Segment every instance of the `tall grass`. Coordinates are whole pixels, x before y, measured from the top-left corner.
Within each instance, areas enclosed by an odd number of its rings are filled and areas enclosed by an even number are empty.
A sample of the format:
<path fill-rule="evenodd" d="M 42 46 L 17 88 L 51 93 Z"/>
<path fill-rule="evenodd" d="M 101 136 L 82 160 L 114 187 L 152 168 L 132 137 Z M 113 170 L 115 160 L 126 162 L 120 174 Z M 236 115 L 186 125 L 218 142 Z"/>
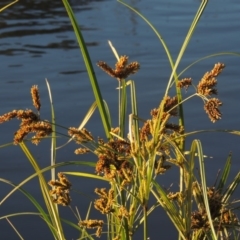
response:
<path fill-rule="evenodd" d="M 0 179 L 4 183 L 12 186 L 13 190 L 1 200 L 0 205 L 9 199 L 15 191 L 21 191 L 36 207 L 37 213 L 17 213 L 0 216 L 0 220 L 7 219 L 21 239 L 21 235 L 8 218 L 20 215 L 33 214 L 41 217 L 48 226 L 54 239 L 66 239 L 64 229 L 63 222 L 73 227 L 79 234 L 79 239 L 92 239 L 96 237 L 115 240 L 119 239 L 126 240 L 134 239 L 136 233 L 143 225 L 142 239 L 148 239 L 150 222 L 148 216 L 159 207 L 163 208 L 179 235 L 178 239 L 238 239 L 238 229 L 240 224 L 235 211 L 237 201 L 232 202 L 231 197 L 235 191 L 240 181 L 240 172 L 233 178 L 230 186 L 226 186 L 230 171 L 231 163 L 231 154 L 227 159 L 222 172 L 214 186 L 208 186 L 206 179 L 205 160 L 201 143 L 197 138 L 192 142 L 191 149 L 187 152 L 185 148 L 185 139 L 194 133 L 185 132 L 185 127 L 183 102 L 187 101 L 194 97 L 200 97 L 203 101 L 205 110 L 211 121 L 215 122 L 221 119 L 220 109 L 222 102 L 216 97 L 217 91 L 217 78 L 225 68 L 222 62 L 209 67 L 209 71 L 204 74 L 197 86 L 193 86 L 191 78 L 180 79 L 178 72 L 179 64 L 208 2 L 205 0 L 201 2 L 177 57 L 174 62 L 167 44 L 154 26 L 138 11 L 123 1 L 117 1 L 133 11 L 143 19 L 156 34 L 165 51 L 172 70 L 169 78 L 164 96 L 160 99 L 158 108 L 150 110 L 151 118 L 146 120 L 143 116 L 138 116 L 138 103 L 134 80 L 128 80 L 130 75 L 139 71 L 140 66 L 138 62 L 129 62 L 128 56 L 119 56 L 115 48 L 111 45 L 116 61 L 114 70 L 104 60 L 97 63 L 100 68 L 119 82 L 119 126 L 115 129 L 111 124 L 111 115 L 107 104 L 103 98 L 81 30 L 68 1 L 62 0 L 67 13 L 71 22 L 85 63 L 95 100 L 79 127 L 65 127 L 57 125 L 55 121 L 55 115 L 50 86 L 47 80 L 52 114 L 51 121 L 41 120 L 40 110 L 41 106 L 38 87 L 34 85 L 31 89 L 34 110 L 14 110 L 0 116 L 0 124 L 17 117 L 21 122 L 20 127 L 15 134 L 13 143 L 18 144 L 34 169 L 35 173 L 20 183 L 14 184 L 6 179 Z M 89 208 L 86 219 L 78 218 L 78 222 L 72 222 L 61 218 L 58 205 L 68 207 L 72 212 L 70 192 L 73 186 L 67 177 L 75 176 L 109 182 L 109 189 L 96 187 L 95 192 L 97 198 L 93 204 L 95 209 L 103 214 L 101 219 L 92 219 Z M 77 142 L 81 147 L 75 150 L 76 155 L 90 153 L 96 155 L 98 159 L 97 163 L 78 161 L 72 161 L 61 163 L 56 163 L 57 138 L 56 126 L 68 131 L 68 138 Z M 28 146 L 28 141 L 37 144 L 49 135 L 51 138 L 51 165 L 43 169 L 40 168 L 36 159 Z M 95 139 L 93 134 L 84 127 L 98 108 L 106 137 Z M 158 180 L 162 174 L 167 175 L 170 168 L 177 168 L 179 172 L 179 190 L 175 192 L 165 189 L 164 184 Z M 37 177 L 39 181 L 39 185 L 46 207 L 41 206 L 36 198 L 24 189 L 24 184 Z M 69 171 L 55 173 L 58 167 L 64 167 L 69 165 L 80 165 L 95 168 L 96 174 L 91 174 L 87 172 Z M 182 90 L 192 86 L 196 91 L 193 95 L 183 99 Z M 51 179 L 47 180 L 43 173 L 51 170 Z M 169 93 L 173 86 L 177 95 L 171 97 Z M 127 105 L 130 101 L 131 114 L 127 116 Z M 156 229 L 156 236 L 166 229 L 160 229 Z M 199 176 L 195 170 L 195 165 L 199 165 Z M 228 132 L 239 135 L 238 131 L 229 130 Z M 31 133 L 35 133 L 34 137 L 25 139 Z M 78 212 L 73 212 L 78 217 Z M 154 198 L 155 204 L 151 203 Z"/>

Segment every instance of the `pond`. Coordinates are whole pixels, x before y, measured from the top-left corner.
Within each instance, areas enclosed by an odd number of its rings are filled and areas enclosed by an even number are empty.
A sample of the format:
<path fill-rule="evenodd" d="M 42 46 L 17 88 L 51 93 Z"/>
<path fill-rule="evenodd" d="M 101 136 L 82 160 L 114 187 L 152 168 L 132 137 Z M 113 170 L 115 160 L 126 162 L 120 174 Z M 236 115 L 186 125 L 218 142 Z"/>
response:
<path fill-rule="evenodd" d="M 50 82 L 57 124 L 67 127 L 72 126 L 76 127 L 80 124 L 94 100 L 86 69 L 70 23 L 61 1 L 35 0 L 37 1 L 22 0 L 0 14 L 0 115 L 15 109 L 33 109 L 30 94 L 31 85 L 39 85 L 42 105 L 41 119 L 50 119 L 51 113 L 45 78 Z M 109 0 L 72 0 L 71 2 L 87 45 L 98 81 L 104 98 L 108 104 L 112 115 L 113 125 L 118 125 L 118 82 L 100 70 L 95 64 L 100 60 L 114 66 L 115 58 L 108 44 L 109 39 L 120 54 L 129 56 L 129 61 L 139 61 L 141 70 L 130 78 L 135 81 L 140 117 L 146 119 L 150 117 L 149 113 L 151 109 L 157 107 L 163 96 L 171 73 L 171 69 L 164 49 L 156 35 L 141 18 L 117 1 Z M 194 131 L 202 129 L 239 129 L 240 117 L 239 105 L 240 99 L 239 88 L 240 62 L 239 57 L 226 53 L 235 52 L 240 53 L 240 3 L 236 0 L 211 0 L 208 5 L 191 40 L 177 71 L 179 73 L 197 60 L 216 53 L 223 53 L 197 63 L 182 74 L 179 78 L 191 77 L 196 86 L 205 72 L 210 71 L 215 63 L 222 62 L 227 66 L 218 78 L 218 96 L 223 103 L 221 110 L 223 119 L 215 124 L 211 123 L 204 111 L 202 100 L 196 97 L 185 103 L 185 111 L 186 131 Z M 200 0 L 129 0 L 129 4 L 141 12 L 157 29 L 166 43 L 174 59 L 176 59 L 193 18 L 200 4 Z M 222 168 L 229 152 L 233 152 L 233 177 L 239 170 L 240 138 L 234 135 L 211 132 L 192 136 L 187 141 L 187 149 L 190 148 L 191 141 L 195 138 L 201 139 L 204 149 L 209 184 L 213 186 L 218 168 Z M 18 145 L 0 149 L 0 176 L 17 184 L 34 172 Z M 35 216 L 10 218 L 25 239 L 52 239 L 44 223 Z M 80 202 L 73 201 L 73 207 L 77 206 L 83 219 L 86 215 L 89 201 L 88 195 L 92 201 L 95 197 L 93 192 L 96 182 L 76 179 L 76 196 L 82 195 Z M 152 223 L 150 227 L 149 236 L 151 240 L 158 239 L 155 229 L 162 229 L 161 234 L 162 239 L 176 239 L 174 228 L 161 210 L 151 217 Z M 0 207 L 0 217 L 6 214 L 27 211 L 32 212 L 36 211 L 26 197 L 20 193 L 16 193 Z M 37 147 L 29 145 L 32 152 L 39 162 L 40 166 L 44 167 L 50 165 L 50 141 L 44 141 Z M 12 142 L 13 136 L 19 124 L 16 120 L 0 125 L 1 145 Z M 75 144 L 71 143 L 57 151 L 57 162 L 84 159 L 74 155 Z M 97 111 L 86 127 L 97 136 L 103 136 L 102 126 Z M 5 220 L 0 220 L 1 239 L 17 239 L 17 235 Z M 38 199 L 42 199 L 35 180 L 25 186 Z M 173 171 L 163 178 L 167 189 L 171 184 L 178 187 Z M 12 188 L 0 182 L 0 200 L 4 197 Z M 61 208 L 64 218 L 76 220 L 68 208 Z M 67 228 L 66 239 L 78 239 L 78 233 Z M 184 99 L 194 93 L 194 89 L 190 87 L 183 95 Z M 58 147 L 68 140 L 63 137 L 58 140 Z M 6 5 L 10 1 L 2 0 L 0 6 Z M 83 171 L 79 166 L 73 170 Z M 60 127 L 58 131 L 67 134 Z M 137 239 L 141 239 L 141 229 L 139 234 Z"/>

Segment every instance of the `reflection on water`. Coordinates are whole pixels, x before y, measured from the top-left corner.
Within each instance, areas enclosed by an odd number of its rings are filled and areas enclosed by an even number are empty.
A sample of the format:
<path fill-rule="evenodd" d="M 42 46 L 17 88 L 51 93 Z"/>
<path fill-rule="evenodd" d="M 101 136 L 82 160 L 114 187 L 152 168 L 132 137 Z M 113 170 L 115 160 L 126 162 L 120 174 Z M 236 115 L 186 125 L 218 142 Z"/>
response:
<path fill-rule="evenodd" d="M 78 47 L 75 40 L 61 40 L 61 38 L 66 38 L 65 32 L 72 31 L 72 27 L 67 17 L 65 8 L 63 6 L 62 1 L 41 1 L 21 0 L 16 4 L 1 13 L 0 32 L 0 37 L 1 41 L 0 46 L 0 54 L 9 56 L 20 55 L 26 53 L 30 53 L 33 57 L 40 56 L 47 52 L 37 49 L 73 49 Z M 56 36 L 56 41 L 45 44 L 41 44 L 41 40 L 38 44 L 24 44 L 18 41 L 19 38 L 29 36 L 33 36 L 40 39 L 52 34 Z M 101 2 L 98 0 L 90 0 L 88 1 L 77 0 L 71 1 L 75 14 L 84 11 L 90 11 L 92 2 Z M 81 29 L 84 31 L 89 30 L 96 30 L 93 28 L 87 28 L 81 25 Z M 96 46 L 98 42 L 87 43 L 88 46 Z M 8 43 L 9 39 L 17 41 L 17 43 L 13 44 Z M 1 1 L 2 6 L 6 5 L 10 1 Z"/>

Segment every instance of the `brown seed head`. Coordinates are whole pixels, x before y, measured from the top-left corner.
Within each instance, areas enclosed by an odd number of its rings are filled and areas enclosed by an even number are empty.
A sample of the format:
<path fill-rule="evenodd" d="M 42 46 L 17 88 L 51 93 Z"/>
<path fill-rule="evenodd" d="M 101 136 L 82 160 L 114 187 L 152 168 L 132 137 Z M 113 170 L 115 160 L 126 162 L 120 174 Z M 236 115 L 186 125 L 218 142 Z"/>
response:
<path fill-rule="evenodd" d="M 51 124 L 45 121 L 41 121 L 33 122 L 35 121 L 29 123 L 25 120 L 21 122 L 20 129 L 15 133 L 14 140 L 14 144 L 17 144 L 23 140 L 23 139 L 27 134 L 35 132 L 36 133 L 34 137 L 32 139 L 32 143 L 33 143 L 37 145 L 43 137 L 45 137 L 52 133 L 52 128 Z"/>
<path fill-rule="evenodd" d="M 25 128 L 20 128 L 16 133 L 15 131 L 14 138 L 14 144 L 16 145 L 23 141 L 24 137 L 29 133 Z"/>
<path fill-rule="evenodd" d="M 12 119 L 17 117 L 17 110 L 13 110 L 12 112 L 9 112 L 1 116 L 0 117 L 0 123 L 7 122 L 5 121 L 10 121 Z"/>
<path fill-rule="evenodd" d="M 41 107 L 40 98 L 38 87 L 39 86 L 35 85 L 33 86 L 32 86 L 31 90 L 31 94 L 33 102 L 33 106 L 39 111 Z"/>
<path fill-rule="evenodd" d="M 179 83 L 176 85 L 180 88 L 185 88 L 187 90 L 190 85 L 192 85 L 192 79 L 190 78 L 185 78 L 183 79 L 177 82 Z"/>
<path fill-rule="evenodd" d="M 79 224 L 81 227 L 91 228 L 95 228 L 102 227 L 104 222 L 101 220 L 82 220 L 84 221 L 80 221 Z"/>
<path fill-rule="evenodd" d="M 143 141 L 147 141 L 149 136 L 151 135 L 151 133 L 150 122 L 152 121 L 148 120 L 144 123 L 144 124 L 142 128 L 140 130 L 140 140 Z"/>
<path fill-rule="evenodd" d="M 49 192 L 54 203 L 64 206 L 68 206 L 70 204 L 71 200 L 69 193 L 69 191 L 72 185 L 63 173 L 58 173 L 58 176 L 59 180 L 55 180 L 55 181 L 52 180 L 48 182 L 49 185 L 53 187 L 53 189 L 49 191 Z"/>
<path fill-rule="evenodd" d="M 119 71 L 124 70 L 124 69 L 126 66 L 128 62 L 128 58 L 125 54 L 123 57 L 122 55 L 119 59 L 119 60 L 115 65 L 115 69 Z"/>
<path fill-rule="evenodd" d="M 89 142 L 93 140 L 94 139 L 92 135 L 88 130 L 84 128 L 80 130 L 76 129 L 78 128 L 70 127 L 68 133 L 71 137 L 73 137 L 75 141 L 79 144 Z"/>
<path fill-rule="evenodd" d="M 164 112 L 170 112 L 168 113 L 172 116 L 177 116 L 178 113 L 177 108 L 178 100 L 176 96 L 171 98 L 172 97 L 167 96 L 165 100 L 164 108 Z"/>
<path fill-rule="evenodd" d="M 39 116 L 36 114 L 31 110 L 18 110 L 17 113 L 17 118 L 22 120 L 22 125 L 25 124 L 29 124 L 33 122 L 39 121 Z"/>
<path fill-rule="evenodd" d="M 116 78 L 115 77 L 115 71 L 109 66 L 108 65 L 106 62 L 100 61 L 97 63 L 98 68 L 99 67 L 108 74 L 112 77 Z"/>
<path fill-rule="evenodd" d="M 124 206 L 120 206 L 118 210 L 118 214 L 117 215 L 119 219 L 122 219 L 123 217 L 128 218 L 129 217 L 129 213 L 125 207 Z"/>
<path fill-rule="evenodd" d="M 197 87 L 197 93 L 198 93 L 205 96 L 209 96 L 215 94 L 213 95 L 217 95 L 217 89 L 215 88 L 217 84 L 217 80 L 216 78 L 222 71 L 224 67 L 224 64 L 220 63 L 218 63 L 214 65 L 213 69 L 209 72 L 205 73 L 203 77 L 199 83 Z"/>
<path fill-rule="evenodd" d="M 97 193 L 100 197 L 100 198 L 95 200 L 94 203 L 94 207 L 103 214 L 107 214 L 114 211 L 113 207 L 112 207 L 114 200 L 114 192 L 111 188 L 107 194 L 106 188 L 98 189 L 99 188 L 95 189 L 95 193 Z"/>
<path fill-rule="evenodd" d="M 205 102 L 204 109 L 208 115 L 210 119 L 213 123 L 218 120 L 221 119 L 221 113 L 219 109 L 218 109 L 222 104 L 222 103 L 219 99 L 215 98 L 211 98 L 213 99 L 209 99 L 206 103 Z"/>
<path fill-rule="evenodd" d="M 128 57 L 126 56 L 121 56 L 118 61 L 115 65 L 115 69 L 113 69 L 106 64 L 105 62 L 101 61 L 98 62 L 97 65 L 98 66 L 108 74 L 112 77 L 113 77 L 119 80 L 127 78 L 130 74 L 134 74 L 139 70 L 140 66 L 138 62 L 133 62 L 127 65 L 128 61 Z"/>
<path fill-rule="evenodd" d="M 167 128 L 165 129 L 170 129 L 171 130 L 179 133 L 183 133 L 184 131 L 184 130 L 183 126 L 178 125 L 176 124 L 170 123 L 166 123 L 165 127 Z"/>
<path fill-rule="evenodd" d="M 76 149 L 74 153 L 78 155 L 81 154 L 85 154 L 90 152 L 90 150 L 86 148 L 79 148 L 77 149 Z"/>

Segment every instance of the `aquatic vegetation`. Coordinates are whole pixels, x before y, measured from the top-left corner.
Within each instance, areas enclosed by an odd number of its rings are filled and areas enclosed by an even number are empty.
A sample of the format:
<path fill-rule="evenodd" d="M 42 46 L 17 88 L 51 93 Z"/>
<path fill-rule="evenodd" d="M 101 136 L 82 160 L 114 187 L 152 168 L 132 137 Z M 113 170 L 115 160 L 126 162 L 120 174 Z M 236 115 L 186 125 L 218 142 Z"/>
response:
<path fill-rule="evenodd" d="M 168 56 L 172 71 L 165 93 L 159 101 L 159 106 L 149 110 L 150 118 L 146 119 L 138 114 L 139 105 L 137 101 L 134 81 L 126 79 L 132 74 L 140 73 L 140 63 L 136 62 L 128 63 L 128 56 L 118 56 L 117 51 L 111 46 L 116 58 L 115 68 L 110 67 L 103 59 L 97 63 L 98 67 L 117 80 L 119 96 L 119 125 L 115 128 L 111 123 L 111 115 L 107 104 L 103 99 L 88 51 L 78 24 L 67 0 L 62 0 L 71 21 L 84 59 L 96 101 L 92 105 L 82 123 L 79 127 L 73 127 L 59 126 L 63 132 L 56 132 L 56 124 L 52 105 L 52 119 L 42 120 L 40 112 L 41 106 L 39 87 L 35 85 L 30 89 L 33 105 L 36 110 L 13 110 L 0 116 L 0 124 L 16 118 L 21 121 L 19 129 L 14 133 L 13 143 L 20 146 L 36 173 L 31 176 L 16 186 L 5 179 L 0 180 L 15 187 L 1 202 L 0 205 L 10 197 L 17 190 L 22 191 L 35 206 L 52 233 L 54 239 L 66 239 L 59 207 L 67 207 L 78 217 L 76 222 L 64 221 L 79 233 L 79 239 L 93 239 L 97 237 L 114 240 L 121 239 L 131 240 L 135 237 L 140 225 L 143 225 L 142 239 L 148 239 L 149 215 L 159 207 L 163 208 L 179 235 L 179 239 L 239 239 L 238 235 L 240 224 L 236 211 L 239 199 L 234 201 L 231 199 L 240 181 L 240 172 L 235 176 L 230 185 L 226 186 L 230 172 L 231 162 L 231 154 L 227 159 L 222 172 L 212 187 L 206 181 L 206 175 L 204 163 L 204 155 L 201 143 L 198 139 L 193 140 L 190 151 L 186 151 L 185 142 L 187 137 L 196 133 L 185 132 L 184 111 L 190 110 L 183 108 L 183 103 L 190 100 L 194 97 L 200 97 L 203 101 L 203 108 L 210 119 L 213 123 L 220 120 L 222 116 L 219 108 L 223 103 L 213 95 L 217 95 L 217 79 L 225 67 L 224 63 L 217 63 L 200 77 L 199 83 L 195 86 L 190 77 L 180 80 L 176 71 L 178 65 L 202 13 L 207 5 L 207 1 L 202 1 L 191 26 L 176 62 L 174 63 L 166 44 L 161 37 L 161 42 Z M 71 193 L 75 186 L 71 182 L 71 176 L 84 177 L 108 182 L 108 188 L 95 188 L 96 199 L 93 204 L 94 209 L 101 213 L 101 219 L 91 219 L 90 208 L 86 218 L 82 220 L 78 211 L 74 211 L 71 205 L 72 200 Z M 66 137 L 69 143 L 72 139 L 80 146 L 75 150 L 75 154 L 91 154 L 98 159 L 94 162 L 72 161 L 60 163 L 56 163 L 56 140 L 57 135 Z M 29 141 L 36 145 L 47 138 L 51 138 L 52 144 L 52 154 L 51 165 L 43 169 L 40 168 L 36 159 L 27 146 Z M 46 207 L 42 207 L 32 195 L 24 190 L 24 184 L 34 178 L 38 176 L 40 187 Z M 85 126 L 97 107 L 100 113 L 105 136 L 95 138 L 94 129 L 88 130 Z M 179 191 L 171 191 L 171 187 L 166 189 L 163 182 L 158 181 L 163 175 L 167 175 L 171 168 L 177 168 L 179 173 Z M 77 171 L 62 171 L 57 174 L 58 179 L 54 178 L 58 167 L 63 167 L 68 165 L 90 166 L 95 169 L 95 174 Z M 196 92 L 184 99 L 180 91 L 193 88 Z M 127 98 L 131 99 L 130 104 L 131 114 L 127 117 Z M 126 3 L 119 1 L 132 10 L 146 21 L 142 15 Z M 51 170 L 52 180 L 46 179 L 44 173 Z M 240 135 L 240 131 L 230 130 L 224 132 Z M 155 234 L 160 234 L 163 230 L 160 224 Z M 159 37 L 160 35 L 151 23 L 147 22 Z M 176 89 L 175 95 L 169 94 L 172 87 Z M 51 104 L 52 100 L 50 87 L 47 81 Z M 9 218 L 7 216 L 0 216 L 0 220 Z M 199 172 L 194 171 L 197 164 L 199 168 Z M 126 92 L 130 87 L 130 94 Z"/>

